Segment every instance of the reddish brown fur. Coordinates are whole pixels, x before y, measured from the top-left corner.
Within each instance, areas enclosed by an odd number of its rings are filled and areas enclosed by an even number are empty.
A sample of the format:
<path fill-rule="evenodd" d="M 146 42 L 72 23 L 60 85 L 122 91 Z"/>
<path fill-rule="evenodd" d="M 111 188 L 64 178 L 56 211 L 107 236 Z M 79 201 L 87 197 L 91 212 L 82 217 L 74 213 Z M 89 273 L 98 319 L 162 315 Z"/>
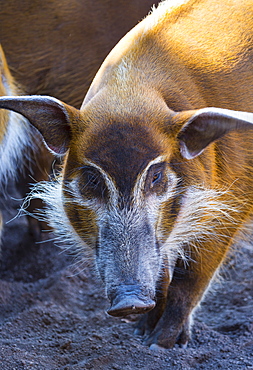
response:
<path fill-rule="evenodd" d="M 17 6 L 16 0 L 10 0 L 1 3 L 0 14 L 0 29 L 1 41 L 15 78 L 22 86 L 25 92 L 29 94 L 49 94 L 65 101 L 79 108 L 92 80 L 104 58 L 121 37 L 143 18 L 150 10 L 153 4 L 158 2 L 151 0 L 121 0 L 117 1 L 111 0 L 82 0 L 72 1 L 66 0 L 62 1 L 52 0 L 39 1 L 27 0 L 22 1 L 22 6 Z"/>

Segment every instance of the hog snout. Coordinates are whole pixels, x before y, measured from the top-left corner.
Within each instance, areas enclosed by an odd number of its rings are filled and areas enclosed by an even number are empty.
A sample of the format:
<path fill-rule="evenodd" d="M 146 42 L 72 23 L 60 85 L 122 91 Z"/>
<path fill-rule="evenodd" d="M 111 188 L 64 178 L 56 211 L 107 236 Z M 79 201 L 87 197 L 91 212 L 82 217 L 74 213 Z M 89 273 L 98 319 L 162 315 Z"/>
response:
<path fill-rule="evenodd" d="M 140 314 L 145 313 L 151 310 L 155 307 L 156 302 L 152 298 L 144 296 L 136 286 L 128 285 L 124 285 L 126 286 L 122 286 L 112 293 L 110 295 L 111 306 L 107 312 L 112 316 L 123 316 L 131 314 Z"/>

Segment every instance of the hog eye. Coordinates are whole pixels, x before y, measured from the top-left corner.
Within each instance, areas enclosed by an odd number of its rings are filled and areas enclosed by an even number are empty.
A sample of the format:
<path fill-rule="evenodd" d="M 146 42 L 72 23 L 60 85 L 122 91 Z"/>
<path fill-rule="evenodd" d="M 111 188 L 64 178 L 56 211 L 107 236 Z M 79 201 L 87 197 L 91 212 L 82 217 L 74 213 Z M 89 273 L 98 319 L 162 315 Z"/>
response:
<path fill-rule="evenodd" d="M 100 182 L 99 183 L 99 178 L 100 177 L 96 176 L 96 174 L 88 174 L 87 177 L 87 185 L 96 188 L 98 187 Z"/>
<path fill-rule="evenodd" d="M 154 173 L 151 184 L 151 186 L 153 186 L 158 183 L 159 183 L 159 182 L 162 178 L 162 171 L 157 171 L 159 172 Z"/>
<path fill-rule="evenodd" d="M 166 169 L 166 164 L 167 163 L 163 162 L 162 163 L 158 163 L 151 166 L 148 171 L 144 189 L 147 194 L 150 193 L 155 193 L 158 195 L 163 194 L 166 190 L 168 185 L 167 176 L 165 175 Z"/>
<path fill-rule="evenodd" d="M 82 196 L 89 199 L 93 198 L 97 198 L 104 199 L 107 195 L 107 187 L 106 185 L 103 177 L 99 171 L 91 166 L 84 166 L 81 171 L 79 179 L 79 190 Z"/>

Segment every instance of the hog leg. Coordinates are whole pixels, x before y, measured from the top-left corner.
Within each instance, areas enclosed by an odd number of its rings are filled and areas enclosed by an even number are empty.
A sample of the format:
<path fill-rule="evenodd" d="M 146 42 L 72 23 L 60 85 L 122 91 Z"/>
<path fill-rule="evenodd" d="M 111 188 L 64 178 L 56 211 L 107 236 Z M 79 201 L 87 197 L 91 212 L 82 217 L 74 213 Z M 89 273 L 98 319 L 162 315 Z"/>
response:
<path fill-rule="evenodd" d="M 135 329 L 134 333 L 137 335 L 148 336 L 152 332 L 163 313 L 165 309 L 166 305 L 167 296 L 168 288 L 170 281 L 169 272 L 168 274 L 168 269 L 164 269 L 162 276 L 157 284 L 156 293 L 156 304 L 155 308 L 148 313 L 144 314 L 137 324 L 135 325 Z"/>
<path fill-rule="evenodd" d="M 201 246 L 199 253 L 195 253 L 194 257 L 194 261 L 189 262 L 188 267 L 180 274 L 176 272 L 168 289 L 167 301 L 164 312 L 154 329 L 144 341 L 145 345 L 157 345 L 166 348 L 171 348 L 177 343 L 185 348 L 190 338 L 190 329 L 191 315 L 194 310 L 202 298 L 209 285 L 212 278 L 225 256 L 229 246 L 220 242 L 213 246 L 208 243 L 206 246 Z"/>
<path fill-rule="evenodd" d="M 192 311 L 195 307 L 200 299 L 197 299 L 198 295 L 203 295 L 199 292 L 196 292 L 196 284 L 193 280 L 193 275 L 186 272 L 184 277 L 181 276 L 178 281 L 176 275 L 173 279 L 168 291 L 166 306 L 164 312 L 153 331 L 144 341 L 146 345 L 156 344 L 165 348 L 172 348 L 177 343 L 185 347 L 190 337 L 190 327 L 189 329 L 190 318 Z"/>

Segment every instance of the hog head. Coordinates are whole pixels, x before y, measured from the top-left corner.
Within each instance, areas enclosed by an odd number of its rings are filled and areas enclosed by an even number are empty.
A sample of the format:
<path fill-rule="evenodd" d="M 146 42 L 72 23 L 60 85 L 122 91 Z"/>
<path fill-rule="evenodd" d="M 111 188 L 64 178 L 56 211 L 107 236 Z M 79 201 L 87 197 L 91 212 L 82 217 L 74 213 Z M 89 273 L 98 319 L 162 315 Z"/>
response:
<path fill-rule="evenodd" d="M 111 304 L 108 313 L 115 316 L 120 316 L 132 313 L 144 313 L 154 309 L 162 288 L 165 296 L 173 276 L 173 271 L 178 258 L 184 254 L 183 247 L 184 225 L 178 225 L 183 218 L 181 208 L 183 203 L 178 191 L 179 185 L 183 182 L 187 185 L 187 174 L 195 168 L 192 164 L 209 145 L 232 131 L 253 129 L 253 114 L 213 108 L 176 113 L 166 108 L 158 117 L 160 121 L 126 120 L 115 117 L 108 119 L 99 116 L 91 120 L 84 108 L 80 111 L 54 98 L 42 96 L 6 97 L 0 99 L 0 107 L 18 112 L 25 116 L 42 135 L 49 150 L 58 155 L 65 155 L 64 164 L 58 200 L 62 205 L 60 217 L 73 238 L 77 239 L 81 249 L 89 248 L 93 251 L 99 273 L 105 284 L 107 294 Z M 187 323 L 187 316 L 200 299 L 195 297 L 183 321 Z M 204 182 L 203 175 L 195 175 L 195 181 Z"/>

